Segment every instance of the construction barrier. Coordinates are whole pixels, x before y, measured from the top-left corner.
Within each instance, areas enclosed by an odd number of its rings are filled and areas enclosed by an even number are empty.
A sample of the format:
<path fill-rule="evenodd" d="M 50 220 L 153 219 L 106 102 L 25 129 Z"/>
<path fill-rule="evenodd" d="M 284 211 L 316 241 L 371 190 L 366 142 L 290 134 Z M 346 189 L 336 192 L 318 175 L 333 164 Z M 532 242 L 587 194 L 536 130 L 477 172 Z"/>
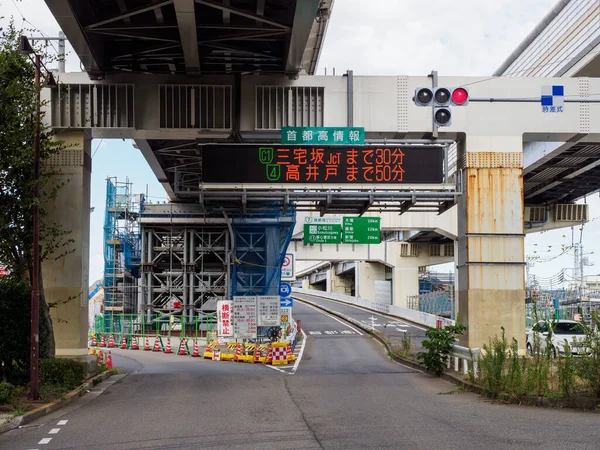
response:
<path fill-rule="evenodd" d="M 169 353 L 184 356 L 199 357 L 215 361 L 228 361 L 282 365 L 295 361 L 294 346 L 291 342 L 278 342 L 263 344 L 244 342 L 220 342 L 213 340 L 207 342 L 204 352 L 200 354 L 198 340 L 193 338 L 181 338 L 178 345 L 172 350 L 171 345 L 171 338 L 167 337 L 166 346 L 162 340 L 162 336 L 156 335 L 153 347 L 150 343 L 150 336 L 140 336 L 141 341 L 144 342 L 143 350 L 148 351 Z M 95 355 L 101 362 L 98 364 L 106 363 L 107 355 L 102 352 L 101 347 L 139 350 L 138 337 L 134 336 L 127 337 L 126 335 L 116 336 L 121 338 L 120 347 L 115 345 L 115 336 L 109 335 L 108 344 L 104 335 L 99 335 L 98 339 L 93 333 L 91 343 L 92 347 L 88 349 L 90 355 Z M 193 350 L 189 348 L 190 339 L 193 340 Z M 101 348 L 96 348 L 95 343 Z"/>

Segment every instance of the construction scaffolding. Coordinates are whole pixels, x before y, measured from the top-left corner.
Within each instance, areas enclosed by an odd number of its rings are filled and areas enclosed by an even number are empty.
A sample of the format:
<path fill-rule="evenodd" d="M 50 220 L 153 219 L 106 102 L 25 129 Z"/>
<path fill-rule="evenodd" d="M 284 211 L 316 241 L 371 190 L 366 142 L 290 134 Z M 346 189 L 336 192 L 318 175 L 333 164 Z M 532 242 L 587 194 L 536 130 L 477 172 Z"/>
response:
<path fill-rule="evenodd" d="M 291 208 L 284 214 L 271 212 L 233 217 L 222 214 L 207 215 L 200 204 L 146 203 L 140 217 L 142 241 L 141 265 L 142 271 L 137 312 L 141 316 L 152 319 L 152 323 L 145 323 L 144 328 L 177 334 L 195 332 L 203 333 L 214 327 L 216 302 L 222 299 L 230 299 L 235 295 L 278 295 L 283 260 L 295 223 L 295 214 Z"/>
<path fill-rule="evenodd" d="M 144 196 L 140 194 L 134 195 L 131 190 L 133 184 L 128 181 L 120 182 L 113 178 L 107 178 L 105 222 L 104 227 L 104 300 L 103 304 L 104 332 L 121 332 L 121 323 L 116 317 L 135 311 L 137 296 L 137 281 L 140 271 L 140 255 L 141 251 L 140 238 L 139 217 L 144 201 Z"/>

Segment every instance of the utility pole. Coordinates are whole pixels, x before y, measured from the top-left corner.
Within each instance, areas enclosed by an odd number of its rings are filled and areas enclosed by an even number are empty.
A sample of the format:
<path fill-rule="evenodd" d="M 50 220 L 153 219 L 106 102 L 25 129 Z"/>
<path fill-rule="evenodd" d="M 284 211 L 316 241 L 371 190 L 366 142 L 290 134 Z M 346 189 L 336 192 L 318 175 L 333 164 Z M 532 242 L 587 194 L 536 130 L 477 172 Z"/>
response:
<path fill-rule="evenodd" d="M 35 77 L 36 99 L 36 111 L 34 141 L 34 193 L 33 216 L 33 265 L 31 307 L 31 343 L 30 366 L 30 374 L 31 396 L 33 400 L 39 400 L 39 379 L 38 375 L 39 349 L 39 284 L 40 268 L 39 245 L 39 182 L 40 160 L 40 92 L 41 88 L 40 75 L 40 67 L 41 63 L 39 55 L 35 54 Z"/>
<path fill-rule="evenodd" d="M 33 193 L 34 199 L 32 213 L 33 229 L 32 268 L 31 320 L 30 367 L 30 395 L 33 400 L 39 400 L 39 303 L 40 259 L 39 244 L 40 230 L 39 197 L 40 159 L 41 105 L 40 93 L 42 88 L 41 79 L 41 69 L 43 64 L 39 55 L 34 50 L 25 36 L 21 36 L 19 48 L 20 52 L 27 55 L 34 54 L 34 80 L 36 92 L 35 101 L 35 124 L 33 144 L 33 161 L 34 183 Z M 56 84 L 52 75 L 44 65 L 48 75 L 47 86 L 55 86 Z"/>

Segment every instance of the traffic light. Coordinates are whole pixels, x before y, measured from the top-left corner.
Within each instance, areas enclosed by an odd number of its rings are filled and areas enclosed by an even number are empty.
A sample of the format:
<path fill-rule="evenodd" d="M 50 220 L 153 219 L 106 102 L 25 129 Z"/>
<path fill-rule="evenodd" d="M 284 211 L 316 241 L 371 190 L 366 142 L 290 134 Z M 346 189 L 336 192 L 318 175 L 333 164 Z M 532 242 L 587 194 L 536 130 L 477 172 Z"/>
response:
<path fill-rule="evenodd" d="M 433 120 L 436 125 L 440 127 L 445 126 L 450 126 L 452 122 L 452 114 L 450 106 L 466 106 L 469 102 L 469 93 L 467 89 L 463 87 L 450 88 L 442 87 L 434 88 L 420 87 L 415 90 L 414 102 L 418 106 L 433 106 Z"/>

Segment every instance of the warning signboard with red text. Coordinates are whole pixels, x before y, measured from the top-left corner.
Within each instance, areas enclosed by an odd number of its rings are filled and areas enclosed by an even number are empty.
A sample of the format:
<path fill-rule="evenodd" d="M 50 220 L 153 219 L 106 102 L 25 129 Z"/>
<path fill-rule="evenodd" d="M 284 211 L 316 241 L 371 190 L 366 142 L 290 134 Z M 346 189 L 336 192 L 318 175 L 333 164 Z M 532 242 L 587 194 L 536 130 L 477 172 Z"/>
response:
<path fill-rule="evenodd" d="M 222 301 L 217 301 L 217 313 L 218 335 L 224 337 L 229 337 L 233 336 L 233 302 L 230 300 L 226 300 Z"/>
<path fill-rule="evenodd" d="M 289 253 L 285 255 L 283 263 L 282 262 L 281 279 L 283 281 L 294 280 L 295 278 L 294 255 Z"/>

